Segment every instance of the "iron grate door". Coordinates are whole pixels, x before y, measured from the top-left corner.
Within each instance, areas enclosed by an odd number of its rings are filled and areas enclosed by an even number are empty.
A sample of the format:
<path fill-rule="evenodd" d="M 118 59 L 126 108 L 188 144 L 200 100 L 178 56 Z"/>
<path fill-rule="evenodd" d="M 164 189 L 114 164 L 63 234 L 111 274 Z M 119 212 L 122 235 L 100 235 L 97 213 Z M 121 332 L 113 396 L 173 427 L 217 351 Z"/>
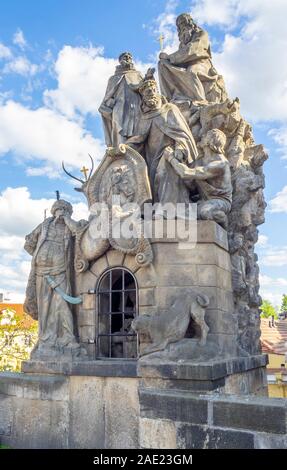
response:
<path fill-rule="evenodd" d="M 138 337 L 131 327 L 132 320 L 138 315 L 138 292 L 136 280 L 132 273 L 124 268 L 112 268 L 104 273 L 99 280 L 97 292 L 98 306 L 97 337 L 97 357 L 102 358 L 137 358 L 138 352 Z"/>

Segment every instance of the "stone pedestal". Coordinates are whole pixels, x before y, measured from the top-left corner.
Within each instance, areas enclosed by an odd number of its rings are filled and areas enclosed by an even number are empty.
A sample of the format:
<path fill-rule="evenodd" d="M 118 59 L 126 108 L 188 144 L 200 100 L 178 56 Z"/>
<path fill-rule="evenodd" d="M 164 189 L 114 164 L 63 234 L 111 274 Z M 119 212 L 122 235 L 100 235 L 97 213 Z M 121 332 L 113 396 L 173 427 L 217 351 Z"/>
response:
<path fill-rule="evenodd" d="M 154 255 L 154 268 L 156 275 L 155 303 L 158 308 L 167 308 L 175 297 L 182 297 L 199 294 L 206 294 L 209 299 L 209 305 L 206 311 L 205 320 L 209 328 L 208 343 L 214 345 L 217 352 L 218 357 L 236 355 L 236 343 L 237 321 L 234 311 L 231 277 L 231 265 L 226 231 L 213 221 L 198 221 L 193 235 L 195 243 L 181 242 L 176 238 L 152 238 L 152 244 Z M 160 227 L 154 227 L 156 232 Z M 213 347 L 212 358 L 215 353 Z"/>
<path fill-rule="evenodd" d="M 46 369 L 50 373 L 40 374 L 25 374 L 5 373 L 0 374 L 0 444 L 5 444 L 13 448 L 88 448 L 92 449 L 117 448 L 137 448 L 139 444 L 138 436 L 139 418 L 139 406 L 137 381 L 126 367 L 122 370 L 115 364 L 111 364 L 116 375 L 106 370 L 102 363 L 102 373 L 93 376 L 82 374 L 68 375 L 64 373 L 52 373 L 51 367 Z M 95 375 L 96 370 L 92 368 Z"/>
<path fill-rule="evenodd" d="M 137 264 L 134 256 L 121 253 L 112 249 L 91 265 L 89 270 L 77 276 L 76 293 L 83 296 L 83 303 L 78 309 L 77 318 L 80 341 L 86 348 L 91 359 L 95 359 L 95 350 L 97 307 L 96 296 L 98 281 L 104 270 L 115 267 L 123 267 L 129 270 L 135 277 L 138 287 L 138 299 L 139 315 L 146 314 L 153 314 L 168 307 L 173 298 L 197 294 L 206 294 L 209 299 L 209 304 L 206 314 L 206 322 L 209 327 L 208 342 L 214 345 L 217 350 L 218 357 L 236 355 L 236 344 L 237 318 L 234 314 L 233 298 L 231 280 L 231 265 L 226 231 L 213 221 L 198 221 L 192 226 L 191 243 L 180 240 L 177 235 L 184 222 L 170 220 L 168 227 L 166 221 L 153 221 L 150 228 L 151 241 L 154 257 L 153 264 L 141 267 Z M 167 228 L 174 225 L 176 229 L 175 235 Z"/>
<path fill-rule="evenodd" d="M 267 399 L 252 398 L 253 410 L 259 410 L 262 422 L 260 426 L 247 415 L 249 409 L 244 400 L 256 395 L 266 395 L 267 387 L 265 373 L 266 355 L 241 356 L 237 347 L 237 319 L 234 313 L 230 260 L 226 231 L 212 221 L 200 221 L 193 236 L 194 245 L 181 242 L 176 236 L 159 237 L 161 221 L 154 221 L 151 227 L 154 231 L 151 241 L 154 257 L 153 263 L 148 266 L 138 266 L 134 256 L 121 253 L 112 249 L 91 265 L 89 270 L 77 276 L 76 289 L 83 297 L 83 303 L 77 310 L 77 323 L 80 341 L 88 352 L 88 360 L 75 361 L 27 361 L 22 364 L 22 374 L 0 374 L 0 441 L 14 447 L 83 448 L 204 447 L 206 440 L 216 438 L 217 447 L 265 447 L 282 444 L 283 421 L 270 427 L 264 424 L 264 411 L 287 414 L 283 404 L 269 406 Z M 206 345 L 199 347 L 197 341 L 191 335 L 161 351 L 135 360 L 116 359 L 95 360 L 95 347 L 97 320 L 97 288 L 100 277 L 106 270 L 115 267 L 124 267 L 134 275 L 137 284 L 139 316 L 168 311 L 174 297 L 184 298 L 204 293 L 210 299 L 205 319 L 209 329 Z M 238 420 L 233 419 L 233 432 L 224 417 L 224 410 L 233 410 L 230 401 L 236 395 Z M 240 420 L 240 403 L 246 416 Z M 238 426 L 248 431 L 237 431 Z"/>
<path fill-rule="evenodd" d="M 89 361 L 78 363 L 42 363 L 38 361 L 28 361 L 22 365 L 25 373 L 0 373 L 0 443 L 15 448 L 84 448 L 105 449 L 154 448 L 158 449 L 171 448 L 177 449 L 212 448 L 287 448 L 286 434 L 287 410 L 285 400 L 253 396 L 239 386 L 252 371 L 258 371 L 263 364 L 262 355 L 251 359 L 225 362 L 203 366 L 180 364 L 161 367 L 139 365 L 136 361 Z M 203 393 L 202 383 L 208 385 L 210 381 L 217 384 L 216 392 Z M 196 392 L 193 387 L 196 382 L 201 385 Z M 246 394 L 240 396 L 235 391 Z M 224 369 L 229 364 L 229 370 Z"/>
<path fill-rule="evenodd" d="M 265 368 L 267 361 L 267 356 L 263 354 L 255 356 L 232 358 L 198 363 L 189 361 L 169 362 L 142 360 L 137 361 L 131 360 L 104 360 L 73 362 L 31 361 L 22 362 L 22 371 L 26 374 L 33 374 L 62 376 L 115 377 L 119 378 L 123 377 L 136 378 L 139 387 L 145 388 L 181 390 L 191 391 L 195 393 L 213 392 L 229 394 L 239 394 L 246 395 L 250 394 L 263 396 L 267 394 L 267 386 Z"/>
<path fill-rule="evenodd" d="M 87 375 L 99 375 L 102 362 L 96 360 L 96 351 L 95 347 L 98 309 L 97 294 L 98 281 L 103 273 L 110 268 L 123 267 L 129 270 L 135 277 L 138 289 L 138 315 L 154 314 L 160 311 L 164 313 L 168 310 L 174 297 L 184 299 L 197 294 L 206 294 L 210 300 L 205 315 L 205 320 L 209 328 L 206 345 L 199 347 L 196 339 L 186 337 L 178 343 L 170 344 L 166 351 L 152 354 L 139 359 L 136 367 L 136 375 L 145 386 L 191 390 L 195 392 L 219 391 L 223 393 L 256 394 L 267 394 L 265 370 L 267 359 L 265 355 L 259 355 L 242 357 L 237 347 L 237 317 L 234 312 L 230 258 L 226 231 L 213 221 L 199 221 L 191 222 L 187 237 L 183 237 L 185 221 L 180 220 L 157 220 L 151 222 L 148 231 L 154 257 L 152 264 L 140 267 L 133 256 L 111 249 L 103 256 L 90 265 L 90 269 L 78 275 L 76 284 L 77 294 L 83 296 L 83 303 L 78 307 L 77 318 L 78 328 L 81 344 L 87 349 L 89 361 L 81 362 L 49 362 L 29 361 L 23 364 L 23 372 L 76 374 Z M 122 368 L 129 361 L 120 361 Z"/>

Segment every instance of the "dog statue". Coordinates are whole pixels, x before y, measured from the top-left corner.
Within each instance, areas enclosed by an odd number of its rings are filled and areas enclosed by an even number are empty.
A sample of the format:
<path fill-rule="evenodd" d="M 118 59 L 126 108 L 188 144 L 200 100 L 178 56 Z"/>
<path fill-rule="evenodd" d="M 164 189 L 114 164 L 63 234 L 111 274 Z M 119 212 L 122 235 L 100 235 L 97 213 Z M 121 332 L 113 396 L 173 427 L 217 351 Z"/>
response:
<path fill-rule="evenodd" d="M 194 322 L 194 324 L 199 333 L 196 337 L 200 346 L 206 345 L 206 340 L 209 329 L 205 321 L 205 311 L 209 303 L 209 298 L 205 295 L 200 294 L 193 297 L 187 301 L 178 296 L 172 303 L 171 306 L 160 312 L 153 315 L 144 314 L 134 319 L 131 326 L 136 333 L 147 335 L 151 341 L 142 351 L 141 356 L 165 350 L 168 345 L 182 340 L 185 337 L 191 318 Z"/>

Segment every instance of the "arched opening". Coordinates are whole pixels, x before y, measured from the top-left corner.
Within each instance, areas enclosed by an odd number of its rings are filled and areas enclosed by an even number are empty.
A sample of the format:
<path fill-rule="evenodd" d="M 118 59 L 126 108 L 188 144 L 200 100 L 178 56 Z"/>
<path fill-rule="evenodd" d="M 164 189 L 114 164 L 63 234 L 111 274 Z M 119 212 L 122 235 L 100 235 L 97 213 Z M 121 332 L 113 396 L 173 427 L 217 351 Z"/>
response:
<path fill-rule="evenodd" d="M 138 354 L 138 340 L 137 335 L 131 328 L 132 321 L 138 313 L 138 292 L 136 280 L 132 273 L 125 268 L 117 267 L 108 270 L 104 273 L 99 280 L 97 288 L 98 310 L 97 332 L 96 336 L 97 340 L 97 356 L 101 358 L 136 358 Z"/>

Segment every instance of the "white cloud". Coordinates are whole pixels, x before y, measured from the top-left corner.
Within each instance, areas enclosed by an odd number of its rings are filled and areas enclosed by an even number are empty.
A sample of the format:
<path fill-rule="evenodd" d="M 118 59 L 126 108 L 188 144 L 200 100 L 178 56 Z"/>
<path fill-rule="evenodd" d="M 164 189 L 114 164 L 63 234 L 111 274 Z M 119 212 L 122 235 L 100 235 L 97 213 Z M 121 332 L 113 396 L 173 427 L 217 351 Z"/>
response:
<path fill-rule="evenodd" d="M 0 250 L 2 250 L 6 252 L 12 252 L 18 249 L 21 249 L 23 244 L 23 238 L 19 236 L 13 235 L 2 235 L 0 238 Z"/>
<path fill-rule="evenodd" d="M 98 109 L 104 96 L 108 80 L 113 74 L 118 63 L 117 59 L 103 57 L 103 47 L 73 47 L 65 45 L 62 49 L 59 54 L 55 64 L 55 71 L 58 82 L 58 88 L 44 91 L 44 100 L 46 105 L 61 112 L 70 118 L 74 118 L 76 113 L 78 112 L 84 115 L 88 113 L 94 115 L 98 113 Z M 151 64 L 135 61 L 135 67 L 144 74 Z"/>
<path fill-rule="evenodd" d="M 269 202 L 269 208 L 271 212 L 276 213 L 287 213 L 287 186 L 284 186 L 282 190 L 278 192 L 274 198 Z"/>
<path fill-rule="evenodd" d="M 86 48 L 82 47 L 78 47 L 64 46 L 58 56 L 55 66 L 55 70 L 58 82 L 58 88 L 54 90 L 46 90 L 44 94 L 45 102 L 70 117 L 73 117 L 76 112 L 96 114 L 99 106 L 104 95 L 108 79 L 114 72 L 115 66 L 119 63 L 114 59 L 108 59 L 103 57 L 103 52 L 102 48 L 90 47 Z"/>
<path fill-rule="evenodd" d="M 271 136 L 277 145 L 278 146 L 277 151 L 280 155 L 283 160 L 287 160 L 287 129 L 286 125 L 284 125 L 278 128 L 274 128 L 268 131 L 268 135 Z"/>
<path fill-rule="evenodd" d="M 220 2 L 212 0 L 196 0 L 192 2 L 191 13 L 194 18 L 200 23 L 205 23 L 211 25 L 217 25 L 221 26 L 230 27 L 235 26 L 238 20 L 240 0 L 221 0 Z"/>
<path fill-rule="evenodd" d="M 9 74 L 10 73 L 15 73 L 24 76 L 33 76 L 41 70 L 41 67 L 37 65 L 32 63 L 24 56 L 19 56 L 8 62 L 5 66 L 3 70 L 3 73 Z"/>
<path fill-rule="evenodd" d="M 1 231 L 2 238 L 0 244 L 7 244 L 7 237 L 12 236 L 18 236 L 18 243 L 16 243 L 15 249 L 19 249 L 19 236 L 23 241 L 23 236 L 28 233 L 43 220 L 44 214 L 44 210 L 51 207 L 52 201 L 44 198 L 36 200 L 31 199 L 29 191 L 27 187 L 20 187 L 14 188 L 8 187 L 0 194 L 0 209 Z"/>
<path fill-rule="evenodd" d="M 18 301 L 22 302 L 30 268 L 30 262 L 31 258 L 23 249 L 25 235 L 31 232 L 37 225 L 43 221 L 45 208 L 47 211 L 47 216 L 49 216 L 49 210 L 56 199 L 33 199 L 30 194 L 28 188 L 24 187 L 19 187 L 15 188 L 6 188 L 0 195 L 0 218 L 1 222 L 0 239 L 0 270 L 1 274 L 0 283 L 0 292 L 4 292 L 13 301 Z M 74 220 L 87 219 L 88 215 L 87 205 L 84 202 L 73 204 L 74 211 L 73 216 Z"/>
<path fill-rule="evenodd" d="M 104 151 L 101 141 L 95 139 L 81 127 L 78 123 L 71 121 L 54 111 L 44 107 L 33 110 L 25 107 L 20 104 L 13 101 L 9 101 L 0 107 L 0 155 L 12 150 L 23 159 L 29 160 L 36 159 L 46 162 L 46 166 L 52 170 L 61 173 L 61 161 L 63 160 L 75 166 L 82 165 L 82 162 L 87 160 L 89 152 L 95 158 L 102 158 Z"/>
<path fill-rule="evenodd" d="M 176 15 L 175 11 L 178 5 L 178 0 L 168 0 L 165 8 L 164 12 L 157 17 L 152 26 L 153 32 L 157 37 L 157 42 L 162 34 L 164 38 L 163 43 L 164 47 L 163 48 L 164 52 L 171 53 L 178 48 L 179 41 L 175 24 L 176 19 Z M 155 58 L 158 54 L 159 50 L 155 55 Z"/>
<path fill-rule="evenodd" d="M 216 0 L 194 0 L 191 4 L 191 13 L 201 25 L 219 26 L 228 31 L 221 49 L 218 53 L 213 51 L 213 61 L 219 72 L 224 76 L 230 96 L 240 96 L 243 114 L 249 119 L 256 121 L 274 119 L 283 120 L 287 118 L 287 62 L 283 59 L 286 55 L 287 33 L 285 20 L 287 13 L 287 2 L 283 0 L 272 1 L 268 0 Z M 239 27 L 239 31 L 232 31 L 235 26 Z"/>
<path fill-rule="evenodd" d="M 268 237 L 266 235 L 260 234 L 258 238 L 257 246 L 261 247 L 265 247 L 267 245 L 268 241 Z"/>
<path fill-rule="evenodd" d="M 11 91 L 7 91 L 3 92 L 0 92 L 0 105 L 1 105 L 7 101 L 8 100 L 12 98 L 13 94 L 13 92 Z"/>
<path fill-rule="evenodd" d="M 49 178 L 53 179 L 57 179 L 61 177 L 62 175 L 59 171 L 59 167 L 52 167 L 48 165 L 39 167 L 26 167 L 26 175 L 31 176 L 42 176 L 46 175 Z"/>
<path fill-rule="evenodd" d="M 272 287 L 283 287 L 287 288 L 287 279 L 285 278 L 273 278 L 269 276 L 261 274 L 259 278 L 260 284 L 263 287 L 267 287 L 265 286 Z"/>
<path fill-rule="evenodd" d="M 12 57 L 12 55 L 11 51 L 8 47 L 1 43 L 0 44 L 0 59 L 8 59 Z"/>
<path fill-rule="evenodd" d="M 282 300 L 282 296 L 283 294 L 279 292 L 280 293 L 274 293 L 274 291 L 271 291 L 263 289 L 261 290 L 260 288 L 260 294 L 263 300 L 268 300 L 278 311 L 280 307 Z"/>
<path fill-rule="evenodd" d="M 260 283 L 260 294 L 262 298 L 270 301 L 274 306 L 280 307 L 282 299 L 283 294 L 287 292 L 287 279 L 283 278 L 273 278 L 269 276 L 261 274 L 259 279 Z"/>
<path fill-rule="evenodd" d="M 45 198 L 39 199 L 33 199 L 27 187 L 18 187 L 14 188 L 8 187 L 0 195 L 0 216 L 1 224 L 0 235 L 2 235 L 0 242 L 0 249 L 12 251 L 13 250 L 13 246 L 18 249 L 20 245 L 20 238 L 28 233 L 40 223 L 43 221 L 44 215 L 44 211 L 47 210 L 47 215 L 49 215 L 50 208 L 55 201 L 55 199 L 49 199 Z M 74 213 L 73 217 L 77 220 L 81 218 L 87 218 L 88 215 L 86 203 L 81 202 L 74 204 Z M 13 236 L 15 238 L 12 243 Z"/>
<path fill-rule="evenodd" d="M 101 159 L 105 150 L 102 142 L 94 137 L 83 128 L 84 119 L 87 113 L 96 114 L 104 95 L 108 79 L 114 72 L 118 60 L 103 57 L 103 49 L 94 47 L 78 47 L 64 46 L 58 56 L 55 66 L 55 70 L 58 81 L 58 87 L 53 90 L 46 90 L 43 97 L 46 105 L 37 109 L 30 109 L 12 100 L 0 103 L 0 155 L 12 151 L 23 160 L 41 160 L 44 164 L 40 167 L 31 165 L 26 169 L 26 173 L 31 176 L 47 175 L 49 177 L 54 178 L 61 174 L 60 164 L 62 160 L 76 166 L 87 160 L 88 152 L 97 160 Z M 12 71 L 24 75 L 33 75 L 40 71 L 41 66 L 31 64 L 25 57 L 17 57 L 6 64 L 3 70 L 7 73 Z M 139 62 L 134 63 L 139 71 L 145 72 L 150 65 Z"/>
<path fill-rule="evenodd" d="M 18 46 L 22 49 L 25 49 L 27 46 L 27 42 L 24 36 L 24 34 L 22 30 L 20 29 L 18 29 L 15 33 L 13 37 L 13 43 Z"/>
<path fill-rule="evenodd" d="M 1 263 L 0 266 L 1 277 L 0 284 L 0 293 L 4 293 L 4 299 L 6 298 L 13 302 L 18 302 L 22 303 L 24 300 L 24 296 L 25 290 L 30 268 L 30 261 L 25 260 L 21 260 L 18 262 L 14 262 L 11 267 Z"/>
<path fill-rule="evenodd" d="M 267 250 L 265 250 L 263 255 L 261 255 L 260 262 L 261 265 L 266 266 L 278 267 L 287 266 L 287 246 L 283 246 L 279 247 L 271 247 Z"/>

